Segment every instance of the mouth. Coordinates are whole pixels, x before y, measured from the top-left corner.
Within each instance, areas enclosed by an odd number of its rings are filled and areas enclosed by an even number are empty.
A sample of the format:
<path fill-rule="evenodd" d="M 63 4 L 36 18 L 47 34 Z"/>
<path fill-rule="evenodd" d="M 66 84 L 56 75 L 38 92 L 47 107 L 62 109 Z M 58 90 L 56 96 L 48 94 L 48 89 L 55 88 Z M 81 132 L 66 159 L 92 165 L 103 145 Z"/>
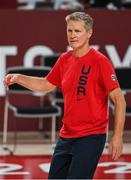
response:
<path fill-rule="evenodd" d="M 77 42 L 79 41 L 75 39 L 71 39 L 70 42 Z"/>
<path fill-rule="evenodd" d="M 75 41 L 73 40 L 69 42 L 72 44 L 78 43 L 78 41 Z"/>

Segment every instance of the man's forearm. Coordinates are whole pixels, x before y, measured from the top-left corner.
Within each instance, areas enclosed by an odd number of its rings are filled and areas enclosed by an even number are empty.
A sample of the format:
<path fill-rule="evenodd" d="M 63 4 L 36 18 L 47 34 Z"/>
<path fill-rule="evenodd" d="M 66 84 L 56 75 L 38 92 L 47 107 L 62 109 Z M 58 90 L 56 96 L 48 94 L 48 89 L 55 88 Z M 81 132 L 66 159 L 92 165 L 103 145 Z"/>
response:
<path fill-rule="evenodd" d="M 125 118 L 126 104 L 124 99 L 121 99 L 121 103 L 117 102 L 116 101 L 115 110 L 114 124 L 114 128 L 113 135 L 116 136 L 121 136 L 122 138 L 123 134 L 124 126 L 125 122 Z"/>
<path fill-rule="evenodd" d="M 18 78 L 16 83 L 17 83 L 35 92 L 47 92 L 51 90 L 49 85 L 46 79 L 46 78 L 41 77 L 37 77 L 27 76 L 22 74 L 18 74 Z"/>

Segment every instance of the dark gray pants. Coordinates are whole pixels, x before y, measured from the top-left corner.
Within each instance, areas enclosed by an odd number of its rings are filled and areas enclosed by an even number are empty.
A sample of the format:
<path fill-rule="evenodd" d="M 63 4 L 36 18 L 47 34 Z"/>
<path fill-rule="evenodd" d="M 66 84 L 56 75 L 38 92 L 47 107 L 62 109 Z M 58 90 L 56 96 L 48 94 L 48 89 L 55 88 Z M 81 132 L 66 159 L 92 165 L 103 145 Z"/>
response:
<path fill-rule="evenodd" d="M 90 135 L 85 137 L 77 138 L 59 138 L 53 155 L 50 169 L 48 179 L 92 179 L 96 169 L 98 162 L 103 150 L 105 144 L 106 136 L 105 134 L 99 134 L 97 135 Z"/>

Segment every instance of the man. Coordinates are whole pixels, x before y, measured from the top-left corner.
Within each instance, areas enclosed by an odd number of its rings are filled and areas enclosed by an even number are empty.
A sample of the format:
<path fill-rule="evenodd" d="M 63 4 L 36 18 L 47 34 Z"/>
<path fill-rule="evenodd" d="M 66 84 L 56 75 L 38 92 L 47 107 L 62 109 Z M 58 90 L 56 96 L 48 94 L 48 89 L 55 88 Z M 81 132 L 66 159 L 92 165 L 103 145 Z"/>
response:
<path fill-rule="evenodd" d="M 126 104 L 123 96 L 111 62 L 101 53 L 90 47 L 89 42 L 93 30 L 93 20 L 90 15 L 83 12 L 76 12 L 66 16 L 67 28 L 67 36 L 69 45 L 72 49 L 71 51 L 63 53 L 58 60 L 55 65 L 47 76 L 43 78 L 31 77 L 19 74 L 10 74 L 6 76 L 4 82 L 5 86 L 16 83 L 24 86 L 34 91 L 41 91 L 48 92 L 54 89 L 56 86 L 61 88 L 64 96 L 64 114 L 62 119 L 63 125 L 60 131 L 60 135 L 53 155 L 48 179 L 92 179 L 100 157 L 102 153 L 105 144 L 108 120 L 108 97 L 110 97 L 114 104 L 115 108 L 114 131 L 109 147 L 109 151 L 112 155 L 112 159 L 117 160 L 122 153 L 122 149 L 123 139 L 122 141 L 125 116 L 125 112 Z"/>

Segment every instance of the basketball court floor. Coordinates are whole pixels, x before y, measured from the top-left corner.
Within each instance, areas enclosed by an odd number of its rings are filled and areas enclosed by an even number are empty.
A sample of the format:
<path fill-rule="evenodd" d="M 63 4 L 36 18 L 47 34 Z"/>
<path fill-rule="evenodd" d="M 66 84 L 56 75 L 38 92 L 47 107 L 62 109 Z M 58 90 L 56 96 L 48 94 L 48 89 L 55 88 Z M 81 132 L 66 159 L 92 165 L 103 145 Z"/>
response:
<path fill-rule="evenodd" d="M 29 180 L 30 179 L 47 179 L 51 160 L 51 156 L 53 152 L 54 148 L 54 145 L 50 145 L 49 140 L 43 138 L 39 133 L 33 132 L 31 133 L 19 133 L 17 139 L 17 143 L 15 151 L 13 155 L 10 155 L 9 151 L 4 151 L 1 143 L 0 152 L 0 180 L 13 179 L 13 180 L 18 179 L 20 180 L 25 179 Z M 122 179 L 126 180 L 127 179 L 131 179 L 131 148 L 130 137 L 128 133 L 124 144 L 124 152 L 122 156 L 117 161 L 113 161 L 109 155 L 106 146 L 105 148 L 94 177 L 94 179 Z M 13 150 L 12 140 L 12 136 L 10 133 L 9 138 L 9 144 L 8 146 L 9 150 Z M 1 140 L 2 136 L 0 133 L 0 138 Z M 26 135 L 29 138 L 25 138 Z"/>

